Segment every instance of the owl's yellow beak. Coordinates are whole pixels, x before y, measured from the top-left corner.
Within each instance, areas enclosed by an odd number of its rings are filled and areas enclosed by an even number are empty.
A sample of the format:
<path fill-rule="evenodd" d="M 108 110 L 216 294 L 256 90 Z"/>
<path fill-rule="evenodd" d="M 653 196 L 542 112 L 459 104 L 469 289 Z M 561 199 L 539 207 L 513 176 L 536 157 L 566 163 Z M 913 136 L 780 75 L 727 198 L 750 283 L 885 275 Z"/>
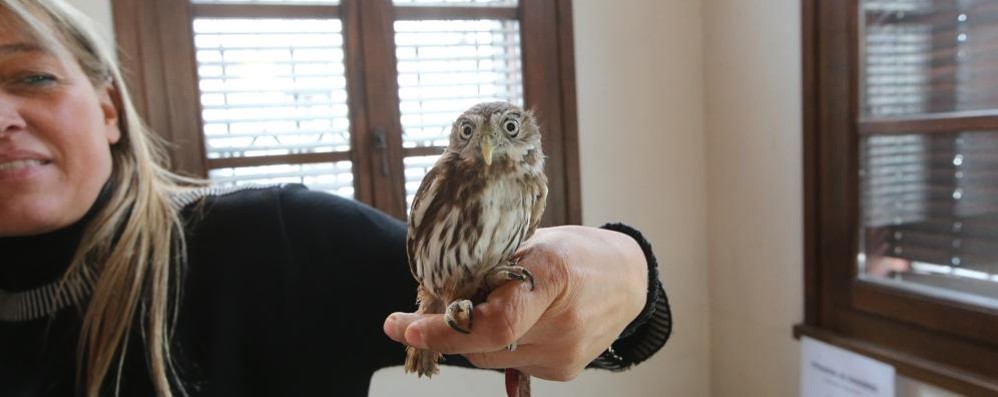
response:
<path fill-rule="evenodd" d="M 483 139 L 481 147 L 484 161 L 487 166 L 490 166 L 492 162 L 493 152 L 494 147 L 493 146 L 493 142 L 491 136 L 486 135 Z"/>

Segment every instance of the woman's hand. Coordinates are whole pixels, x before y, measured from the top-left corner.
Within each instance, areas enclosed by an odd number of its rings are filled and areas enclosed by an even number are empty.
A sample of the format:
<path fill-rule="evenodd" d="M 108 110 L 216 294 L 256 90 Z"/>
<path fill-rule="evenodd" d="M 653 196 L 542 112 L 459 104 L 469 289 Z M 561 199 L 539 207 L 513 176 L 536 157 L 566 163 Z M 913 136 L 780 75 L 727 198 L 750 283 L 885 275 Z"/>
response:
<path fill-rule="evenodd" d="M 459 334 L 447 325 L 440 314 L 393 313 L 384 322 L 384 332 L 393 339 L 405 344 L 447 354 L 462 354 L 474 365 L 481 368 L 515 368 L 534 377 L 563 381 L 573 379 L 594 359 L 609 346 L 623 330 L 643 309 L 647 292 L 647 264 L 640 247 L 631 237 L 620 233 L 591 227 L 565 226 L 537 230 L 518 252 L 519 264 L 531 271 L 535 278 L 536 288 L 530 292 L 529 283 L 509 282 L 495 289 L 484 302 L 475 306 L 473 314 L 474 322 L 471 334 Z M 515 351 L 507 351 L 506 346 L 515 342 L 519 345 Z"/>

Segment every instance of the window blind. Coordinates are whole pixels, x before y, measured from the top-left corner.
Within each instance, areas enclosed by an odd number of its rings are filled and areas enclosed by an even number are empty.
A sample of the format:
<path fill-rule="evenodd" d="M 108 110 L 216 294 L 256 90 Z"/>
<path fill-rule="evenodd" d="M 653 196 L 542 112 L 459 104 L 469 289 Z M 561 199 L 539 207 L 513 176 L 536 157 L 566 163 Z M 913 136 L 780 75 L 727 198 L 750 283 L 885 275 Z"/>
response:
<path fill-rule="evenodd" d="M 863 110 L 865 116 L 891 116 L 935 112 L 998 109 L 998 44 L 998 2 L 991 0 L 953 0 L 939 1 L 917 0 L 871 0 L 864 3 L 863 73 L 864 93 Z"/>
<path fill-rule="evenodd" d="M 446 148 L 452 122 L 466 109 L 479 102 L 506 101 L 523 106 L 523 82 L 519 23 L 513 20 L 418 20 L 416 21 L 395 21 L 395 38 L 399 89 L 400 109 L 404 148 Z M 406 208 L 411 207 L 411 203 L 422 177 L 438 156 L 415 155 L 404 159 L 406 182 Z"/>
<path fill-rule="evenodd" d="M 397 6 L 429 6 L 442 7 L 451 6 L 482 6 L 493 7 L 497 6 L 514 7 L 518 6 L 518 0 L 393 0 L 393 4 Z"/>
<path fill-rule="evenodd" d="M 862 226 L 862 265 L 885 256 L 905 259 L 911 267 L 893 275 L 900 280 L 998 300 L 998 232 L 998 131 L 953 131 L 944 132 L 867 135 L 860 139 L 860 183 Z M 998 45 L 993 44 L 998 36 L 998 2 L 971 0 L 943 1 L 917 0 L 869 0 L 864 2 L 864 30 L 862 45 L 862 112 L 867 119 L 904 117 L 942 112 L 988 110 L 998 109 Z"/>
<path fill-rule="evenodd" d="M 192 3 L 197 4 L 285 4 L 289 5 L 300 4 L 315 4 L 336 5 L 340 4 L 340 0 L 192 0 Z"/>
<path fill-rule="evenodd" d="M 265 184 L 297 183 L 306 185 L 312 190 L 324 191 L 350 198 L 354 197 L 354 179 L 352 171 L 352 163 L 348 161 L 341 161 L 337 162 L 304 164 L 285 164 L 224 168 L 211 169 L 208 176 L 216 183 L 222 185 Z"/>
<path fill-rule="evenodd" d="M 305 183 L 314 189 L 323 190 L 349 197 L 353 196 L 352 176 L 349 162 L 331 160 L 325 163 L 295 164 L 290 154 L 345 152 L 350 150 L 349 124 L 341 21 L 337 19 L 250 19 L 196 18 L 193 23 L 206 151 L 208 159 L 285 156 L 285 164 L 276 165 L 216 168 L 209 170 L 209 177 L 220 184 L 274 182 Z"/>

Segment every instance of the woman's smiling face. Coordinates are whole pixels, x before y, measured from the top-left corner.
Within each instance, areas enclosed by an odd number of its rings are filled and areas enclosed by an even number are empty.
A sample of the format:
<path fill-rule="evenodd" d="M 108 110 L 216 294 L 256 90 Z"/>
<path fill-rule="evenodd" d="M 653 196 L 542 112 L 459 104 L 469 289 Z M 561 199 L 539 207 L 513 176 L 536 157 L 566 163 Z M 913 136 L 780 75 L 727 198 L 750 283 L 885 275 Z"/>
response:
<path fill-rule="evenodd" d="M 112 161 L 110 146 L 119 140 L 118 113 L 111 96 L 113 87 L 108 83 L 93 83 L 66 48 L 46 48 L 19 28 L 23 24 L 0 11 L 0 237 L 38 234 L 68 226 L 83 216 L 92 205 L 111 173 Z"/>

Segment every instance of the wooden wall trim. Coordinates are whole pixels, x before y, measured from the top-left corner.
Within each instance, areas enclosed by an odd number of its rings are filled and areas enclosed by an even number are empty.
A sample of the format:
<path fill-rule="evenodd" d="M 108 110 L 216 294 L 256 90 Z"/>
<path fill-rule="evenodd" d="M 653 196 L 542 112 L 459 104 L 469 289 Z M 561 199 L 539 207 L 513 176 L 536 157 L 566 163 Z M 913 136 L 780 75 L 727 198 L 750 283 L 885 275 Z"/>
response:
<path fill-rule="evenodd" d="M 816 143 L 818 130 L 817 121 L 817 98 L 820 92 L 818 88 L 816 64 L 817 60 L 817 24 L 815 10 L 815 0 L 802 0 L 802 61 L 803 149 L 803 215 L 804 245 L 803 249 L 805 306 L 804 323 L 811 325 L 820 325 L 820 309 L 821 297 L 819 260 L 817 248 L 820 240 L 818 224 L 818 203 L 820 199 L 817 184 L 818 156 Z"/>
<path fill-rule="evenodd" d="M 580 156 L 579 151 L 578 110 L 576 87 L 574 44 L 574 29 L 571 0 L 557 0 L 559 52 L 559 62 L 561 73 L 561 110 L 563 134 L 563 144 L 565 160 L 566 217 L 565 222 L 569 224 L 582 224 L 581 181 Z"/>

